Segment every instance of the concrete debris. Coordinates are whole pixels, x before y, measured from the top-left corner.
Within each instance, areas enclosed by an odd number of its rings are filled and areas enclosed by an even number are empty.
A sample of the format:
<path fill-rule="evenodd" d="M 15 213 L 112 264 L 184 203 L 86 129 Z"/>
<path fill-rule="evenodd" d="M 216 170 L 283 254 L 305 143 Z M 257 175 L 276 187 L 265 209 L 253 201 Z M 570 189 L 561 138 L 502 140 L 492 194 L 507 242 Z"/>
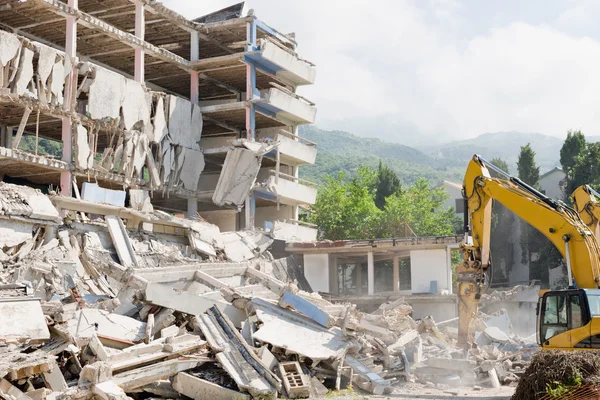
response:
<path fill-rule="evenodd" d="M 445 389 L 468 385 L 487 387 L 513 384 L 524 372 L 536 347 L 514 333 L 508 311 L 500 311 L 489 315 L 481 314 L 475 326 L 481 346 L 464 352 L 456 347 L 456 319 L 437 323 L 430 316 L 415 322 L 411 307 L 401 299 L 383 304 L 372 313 L 361 312 L 352 304 L 334 304 L 311 292 L 293 258 L 274 260 L 269 251 L 273 238 L 259 229 L 225 233 L 207 221 L 181 218 L 151 209 L 147 190 L 130 191 L 130 207 L 123 207 L 122 198 L 94 185 L 85 185 L 84 200 L 56 196 L 46 197 L 36 190 L 0 183 L 0 244 L 3 269 L 0 274 L 0 395 L 18 399 L 83 398 L 123 399 L 144 397 L 163 398 L 301 398 L 325 394 L 327 390 L 349 385 L 373 395 L 389 394 L 395 384 L 405 381 Z"/>

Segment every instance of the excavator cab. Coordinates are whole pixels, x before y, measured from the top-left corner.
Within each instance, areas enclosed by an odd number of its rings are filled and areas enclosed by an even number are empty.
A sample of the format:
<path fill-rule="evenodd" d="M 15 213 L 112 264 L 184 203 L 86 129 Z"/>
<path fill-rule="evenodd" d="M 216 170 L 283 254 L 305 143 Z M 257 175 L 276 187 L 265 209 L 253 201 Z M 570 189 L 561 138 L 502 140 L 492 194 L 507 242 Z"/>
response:
<path fill-rule="evenodd" d="M 546 349 L 560 349 L 564 350 L 600 348 L 600 289 L 570 289 L 568 290 L 547 291 L 538 299 L 537 316 L 537 340 L 539 345 Z"/>

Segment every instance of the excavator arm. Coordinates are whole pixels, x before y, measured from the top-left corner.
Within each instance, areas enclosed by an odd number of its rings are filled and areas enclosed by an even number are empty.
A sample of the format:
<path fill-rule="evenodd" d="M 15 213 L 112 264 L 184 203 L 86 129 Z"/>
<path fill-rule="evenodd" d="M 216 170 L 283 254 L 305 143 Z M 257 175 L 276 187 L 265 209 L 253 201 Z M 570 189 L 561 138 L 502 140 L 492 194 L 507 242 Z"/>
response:
<path fill-rule="evenodd" d="M 490 253 L 491 223 L 492 200 L 496 200 L 547 237 L 561 253 L 577 285 L 582 288 L 597 288 L 600 281 L 600 247 L 594 235 L 575 211 L 564 204 L 549 198 L 516 178 L 510 176 L 475 154 L 469 164 L 465 175 L 463 189 L 467 204 L 469 224 L 469 232 L 465 234 L 465 239 L 461 245 L 464 257 L 463 263 L 457 268 L 458 280 L 459 316 L 459 344 L 467 348 L 472 342 L 472 332 L 471 325 L 476 316 L 481 295 L 489 281 L 486 277 L 491 270 L 492 265 Z M 488 167 L 504 175 L 507 179 L 491 178 Z"/>

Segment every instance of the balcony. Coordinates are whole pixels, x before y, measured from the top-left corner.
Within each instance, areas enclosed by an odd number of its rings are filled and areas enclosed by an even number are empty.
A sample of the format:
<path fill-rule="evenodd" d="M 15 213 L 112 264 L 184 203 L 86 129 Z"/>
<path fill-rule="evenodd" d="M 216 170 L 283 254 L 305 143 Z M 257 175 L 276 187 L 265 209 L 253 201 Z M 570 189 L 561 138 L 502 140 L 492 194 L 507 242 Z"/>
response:
<path fill-rule="evenodd" d="M 314 164 L 316 159 L 317 151 L 316 143 L 303 138 L 281 128 L 268 128 L 256 132 L 257 141 L 270 140 L 279 142 L 278 149 L 280 153 L 280 163 L 288 165 L 297 166 L 301 165 Z M 276 153 L 272 152 L 265 156 L 273 159 Z"/>
<path fill-rule="evenodd" d="M 300 205 L 310 205 L 315 203 L 317 192 L 317 184 L 309 181 L 280 172 L 278 173 L 274 170 L 270 170 L 262 169 L 258 175 L 257 182 L 260 186 L 255 189 L 255 194 L 257 198 L 274 201 L 278 201 L 282 204 L 295 206 Z"/>

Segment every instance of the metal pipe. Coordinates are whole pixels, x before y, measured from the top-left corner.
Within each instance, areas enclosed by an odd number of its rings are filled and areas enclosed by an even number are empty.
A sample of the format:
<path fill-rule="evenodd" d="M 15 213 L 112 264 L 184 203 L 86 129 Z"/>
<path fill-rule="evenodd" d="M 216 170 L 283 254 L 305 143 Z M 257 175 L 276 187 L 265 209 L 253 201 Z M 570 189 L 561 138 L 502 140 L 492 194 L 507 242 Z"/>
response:
<path fill-rule="evenodd" d="M 568 287 L 572 287 L 573 285 L 572 277 L 571 264 L 570 256 L 569 243 L 570 238 L 568 237 L 566 238 L 565 239 L 565 250 L 566 248 L 565 255 L 567 265 L 568 281 Z"/>

